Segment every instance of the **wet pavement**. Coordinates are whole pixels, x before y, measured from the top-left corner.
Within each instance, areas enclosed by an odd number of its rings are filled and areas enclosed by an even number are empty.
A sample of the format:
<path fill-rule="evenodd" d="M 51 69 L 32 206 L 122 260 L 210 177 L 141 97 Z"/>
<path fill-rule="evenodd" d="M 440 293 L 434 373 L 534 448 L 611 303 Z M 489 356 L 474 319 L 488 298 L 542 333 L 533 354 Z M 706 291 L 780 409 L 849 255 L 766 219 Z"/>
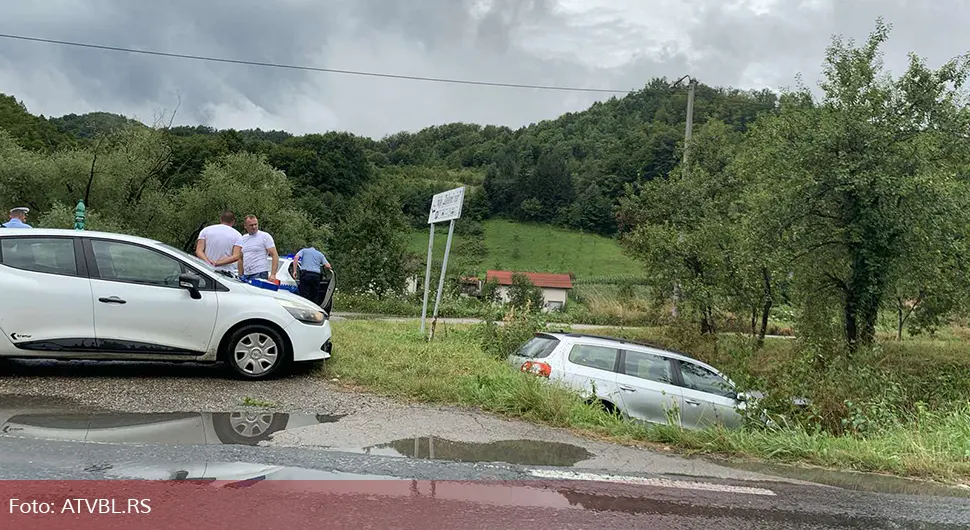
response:
<path fill-rule="evenodd" d="M 752 462 L 717 460 L 723 466 L 774 476 L 789 478 L 812 483 L 831 486 L 846 490 L 863 492 L 925 496 L 935 496 L 954 497 L 970 499 L 970 487 L 949 485 L 932 482 L 871 473 L 844 471 L 836 471 L 811 467 Z"/>
<path fill-rule="evenodd" d="M 455 441 L 428 436 L 396 440 L 385 444 L 365 448 L 361 451 L 366 454 L 394 454 L 410 458 L 425 459 L 437 459 L 458 462 L 495 462 L 544 466 L 568 467 L 595 456 L 585 448 L 571 444 L 533 440 L 505 440 L 483 443 Z"/>
<path fill-rule="evenodd" d="M 236 445 L 320 449 L 347 454 L 466 463 L 489 463 L 617 472 L 661 473 L 665 475 L 820 484 L 853 491 L 962 498 L 970 498 L 970 489 L 885 476 L 752 462 L 676 457 L 633 448 L 583 440 L 561 431 L 449 410 L 435 409 L 411 409 L 408 415 L 395 419 L 400 410 L 351 414 L 281 413 L 254 408 L 222 412 L 124 412 L 86 405 L 61 397 L 0 394 L 0 437 L 32 440 L 161 445 Z M 450 419 L 447 429 L 435 428 L 435 421 L 440 426 L 442 417 Z M 429 430 L 444 434 L 428 434 Z"/>
<path fill-rule="evenodd" d="M 53 479 L 187 479 L 198 477 L 261 482 L 414 479 L 435 495 L 417 495 L 423 501 L 453 503 L 458 481 L 499 481 L 499 489 L 463 490 L 467 510 L 489 512 L 496 522 L 515 512 L 533 524 L 545 512 L 552 527 L 776 528 L 970 528 L 970 491 L 888 477 L 694 458 L 582 439 L 568 432 L 456 408 L 409 405 L 345 391 L 308 374 L 260 384 L 235 381 L 189 366 L 26 362 L 0 369 L 0 479 L 48 478 Z"/>
<path fill-rule="evenodd" d="M 325 514 L 328 528 L 349 526 L 354 516 L 369 527 L 516 528 L 599 528 L 750 529 L 772 528 L 827 529 L 834 528 L 951 530 L 970 525 L 970 506 L 965 499 L 873 494 L 786 483 L 669 477 L 647 474 L 604 475 L 591 472 L 569 477 L 558 468 L 454 462 L 247 445 L 156 445 L 88 443 L 0 438 L 0 479 L 94 480 L 88 484 L 45 482 L 39 491 L 50 497 L 66 484 L 72 497 L 88 487 L 92 496 L 105 489 L 122 487 L 126 494 L 153 498 L 153 513 L 167 516 L 155 526 L 180 527 L 167 517 L 191 518 L 217 528 L 228 520 L 206 514 L 239 512 L 258 498 L 259 506 L 275 506 L 270 515 L 253 513 L 242 519 L 229 518 L 234 529 L 266 526 L 268 516 L 279 526 L 316 527 Z M 114 487 L 97 481 L 107 479 L 195 483 L 194 489 L 159 489 L 136 482 Z M 24 498 L 38 482 L 16 483 L 16 497 Z M 326 507 L 323 514 L 312 507 Z"/>

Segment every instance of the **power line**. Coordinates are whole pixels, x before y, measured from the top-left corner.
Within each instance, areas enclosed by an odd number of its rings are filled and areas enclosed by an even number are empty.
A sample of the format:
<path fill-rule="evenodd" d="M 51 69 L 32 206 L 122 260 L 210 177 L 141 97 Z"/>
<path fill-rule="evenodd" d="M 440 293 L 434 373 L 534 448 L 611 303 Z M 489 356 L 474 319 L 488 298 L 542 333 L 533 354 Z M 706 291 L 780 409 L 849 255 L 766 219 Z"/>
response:
<path fill-rule="evenodd" d="M 458 84 L 512 88 L 523 88 L 545 90 L 623 94 L 629 94 L 630 90 L 603 89 L 510 83 L 441 78 L 335 69 L 274 63 L 172 53 L 65 41 L 0 33 L 0 37 L 9 39 L 38 42 L 68 46 L 177 58 L 205 61 L 297 70 L 375 77 Z"/>

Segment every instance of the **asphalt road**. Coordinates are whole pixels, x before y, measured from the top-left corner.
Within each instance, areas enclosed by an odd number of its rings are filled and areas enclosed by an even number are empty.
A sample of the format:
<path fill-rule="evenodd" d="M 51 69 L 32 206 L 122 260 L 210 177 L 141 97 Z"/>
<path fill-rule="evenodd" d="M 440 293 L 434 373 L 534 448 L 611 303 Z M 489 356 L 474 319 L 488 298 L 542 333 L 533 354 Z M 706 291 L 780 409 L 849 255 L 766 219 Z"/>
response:
<path fill-rule="evenodd" d="M 366 515 L 368 528 L 409 526 L 461 528 L 628 528 L 728 529 L 777 528 L 814 529 L 851 528 L 883 529 L 894 528 L 958 529 L 970 524 L 970 504 L 967 500 L 850 492 L 836 488 L 772 482 L 719 480 L 629 473 L 616 477 L 589 472 L 585 475 L 564 475 L 573 471 L 556 468 L 498 464 L 480 464 L 404 459 L 374 455 L 358 455 L 310 449 L 243 446 L 148 446 L 24 440 L 0 437 L 0 479 L 96 480 L 101 479 L 170 479 L 185 470 L 187 480 L 204 476 L 218 478 L 232 472 L 234 482 L 261 475 L 269 479 L 239 494 L 261 506 L 271 506 L 274 499 L 280 509 L 262 515 L 279 523 L 277 514 L 286 512 L 292 524 L 309 524 L 311 512 L 302 521 L 297 517 L 313 503 L 327 505 L 327 527 L 344 527 Z M 21 498 L 29 496 L 22 485 L 16 493 Z M 171 498 L 170 504 L 185 503 L 185 499 Z M 249 519 L 265 524 L 254 512 Z M 305 482 L 272 483 L 276 479 Z M 45 491 L 56 490 L 56 484 L 45 486 Z M 234 521 L 232 528 L 248 528 Z M 334 479 L 354 480 L 335 484 Z"/>
<path fill-rule="evenodd" d="M 237 480 L 266 476 L 246 495 L 257 506 L 287 506 L 274 511 L 289 528 L 319 520 L 320 514 L 306 512 L 307 506 L 328 506 L 327 527 L 347 527 L 365 517 L 371 527 L 407 526 L 461 528 L 867 528 L 970 528 L 970 491 L 850 474 L 751 466 L 676 456 L 660 448 L 630 448 L 583 439 L 569 433 L 459 409 L 415 406 L 339 389 L 335 383 L 304 374 L 262 384 L 230 380 L 218 369 L 189 365 L 75 362 L 7 361 L 0 364 L 0 480 L 136 478 L 209 477 Z M 184 501 L 169 495 L 172 507 Z M 0 527 L 4 527 L 4 511 L 0 505 Z M 228 497 L 226 510 L 239 498 Z M 361 479 L 353 482 L 336 482 L 332 479 Z M 165 527 L 180 527 L 166 519 Z"/>

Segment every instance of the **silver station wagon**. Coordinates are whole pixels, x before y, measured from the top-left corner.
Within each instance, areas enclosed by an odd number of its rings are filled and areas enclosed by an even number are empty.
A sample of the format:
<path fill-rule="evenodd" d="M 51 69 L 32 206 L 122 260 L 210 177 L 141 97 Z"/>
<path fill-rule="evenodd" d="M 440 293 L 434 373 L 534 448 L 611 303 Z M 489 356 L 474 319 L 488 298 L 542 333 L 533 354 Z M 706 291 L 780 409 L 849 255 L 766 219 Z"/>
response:
<path fill-rule="evenodd" d="M 704 428 L 719 424 L 727 428 L 739 428 L 744 420 L 738 410 L 746 404 L 733 382 L 711 366 L 685 355 L 622 339 L 575 333 L 538 333 L 509 358 L 509 362 L 526 372 L 545 377 L 576 391 L 586 398 L 599 400 L 608 410 L 618 412 L 631 419 L 645 422 L 677 425 L 689 429 Z"/>

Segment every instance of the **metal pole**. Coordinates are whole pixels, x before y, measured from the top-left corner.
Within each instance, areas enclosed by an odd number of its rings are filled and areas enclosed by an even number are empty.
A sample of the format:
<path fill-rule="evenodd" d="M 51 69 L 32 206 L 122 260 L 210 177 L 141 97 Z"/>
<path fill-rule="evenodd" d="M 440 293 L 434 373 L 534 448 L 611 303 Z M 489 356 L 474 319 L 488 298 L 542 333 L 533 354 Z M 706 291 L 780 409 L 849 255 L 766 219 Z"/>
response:
<path fill-rule="evenodd" d="M 421 323 L 420 330 L 422 334 L 425 332 L 426 324 L 425 325 L 426 319 L 429 291 L 429 287 L 431 275 L 431 266 L 432 260 L 435 225 L 431 222 L 430 227 L 429 244 L 428 249 L 426 271 L 424 283 L 424 292 Z"/>
<path fill-rule="evenodd" d="M 692 127 L 695 93 L 696 81 L 692 77 L 688 84 L 687 112 L 685 130 L 685 139 L 682 166 L 682 171 L 685 175 L 689 175 L 689 165 L 688 167 L 690 146 L 692 134 Z M 675 319 L 678 315 L 677 305 L 680 297 L 680 285 L 676 284 L 674 288 L 672 310 L 672 315 Z M 682 241 L 683 237 L 681 233 L 679 240 Z"/>
<path fill-rule="evenodd" d="M 442 268 L 439 280 L 437 295 L 433 311 L 432 320 L 437 318 L 439 308 L 446 274 L 447 266 L 453 234 L 455 224 L 455 220 L 453 218 L 450 222 Z"/>

